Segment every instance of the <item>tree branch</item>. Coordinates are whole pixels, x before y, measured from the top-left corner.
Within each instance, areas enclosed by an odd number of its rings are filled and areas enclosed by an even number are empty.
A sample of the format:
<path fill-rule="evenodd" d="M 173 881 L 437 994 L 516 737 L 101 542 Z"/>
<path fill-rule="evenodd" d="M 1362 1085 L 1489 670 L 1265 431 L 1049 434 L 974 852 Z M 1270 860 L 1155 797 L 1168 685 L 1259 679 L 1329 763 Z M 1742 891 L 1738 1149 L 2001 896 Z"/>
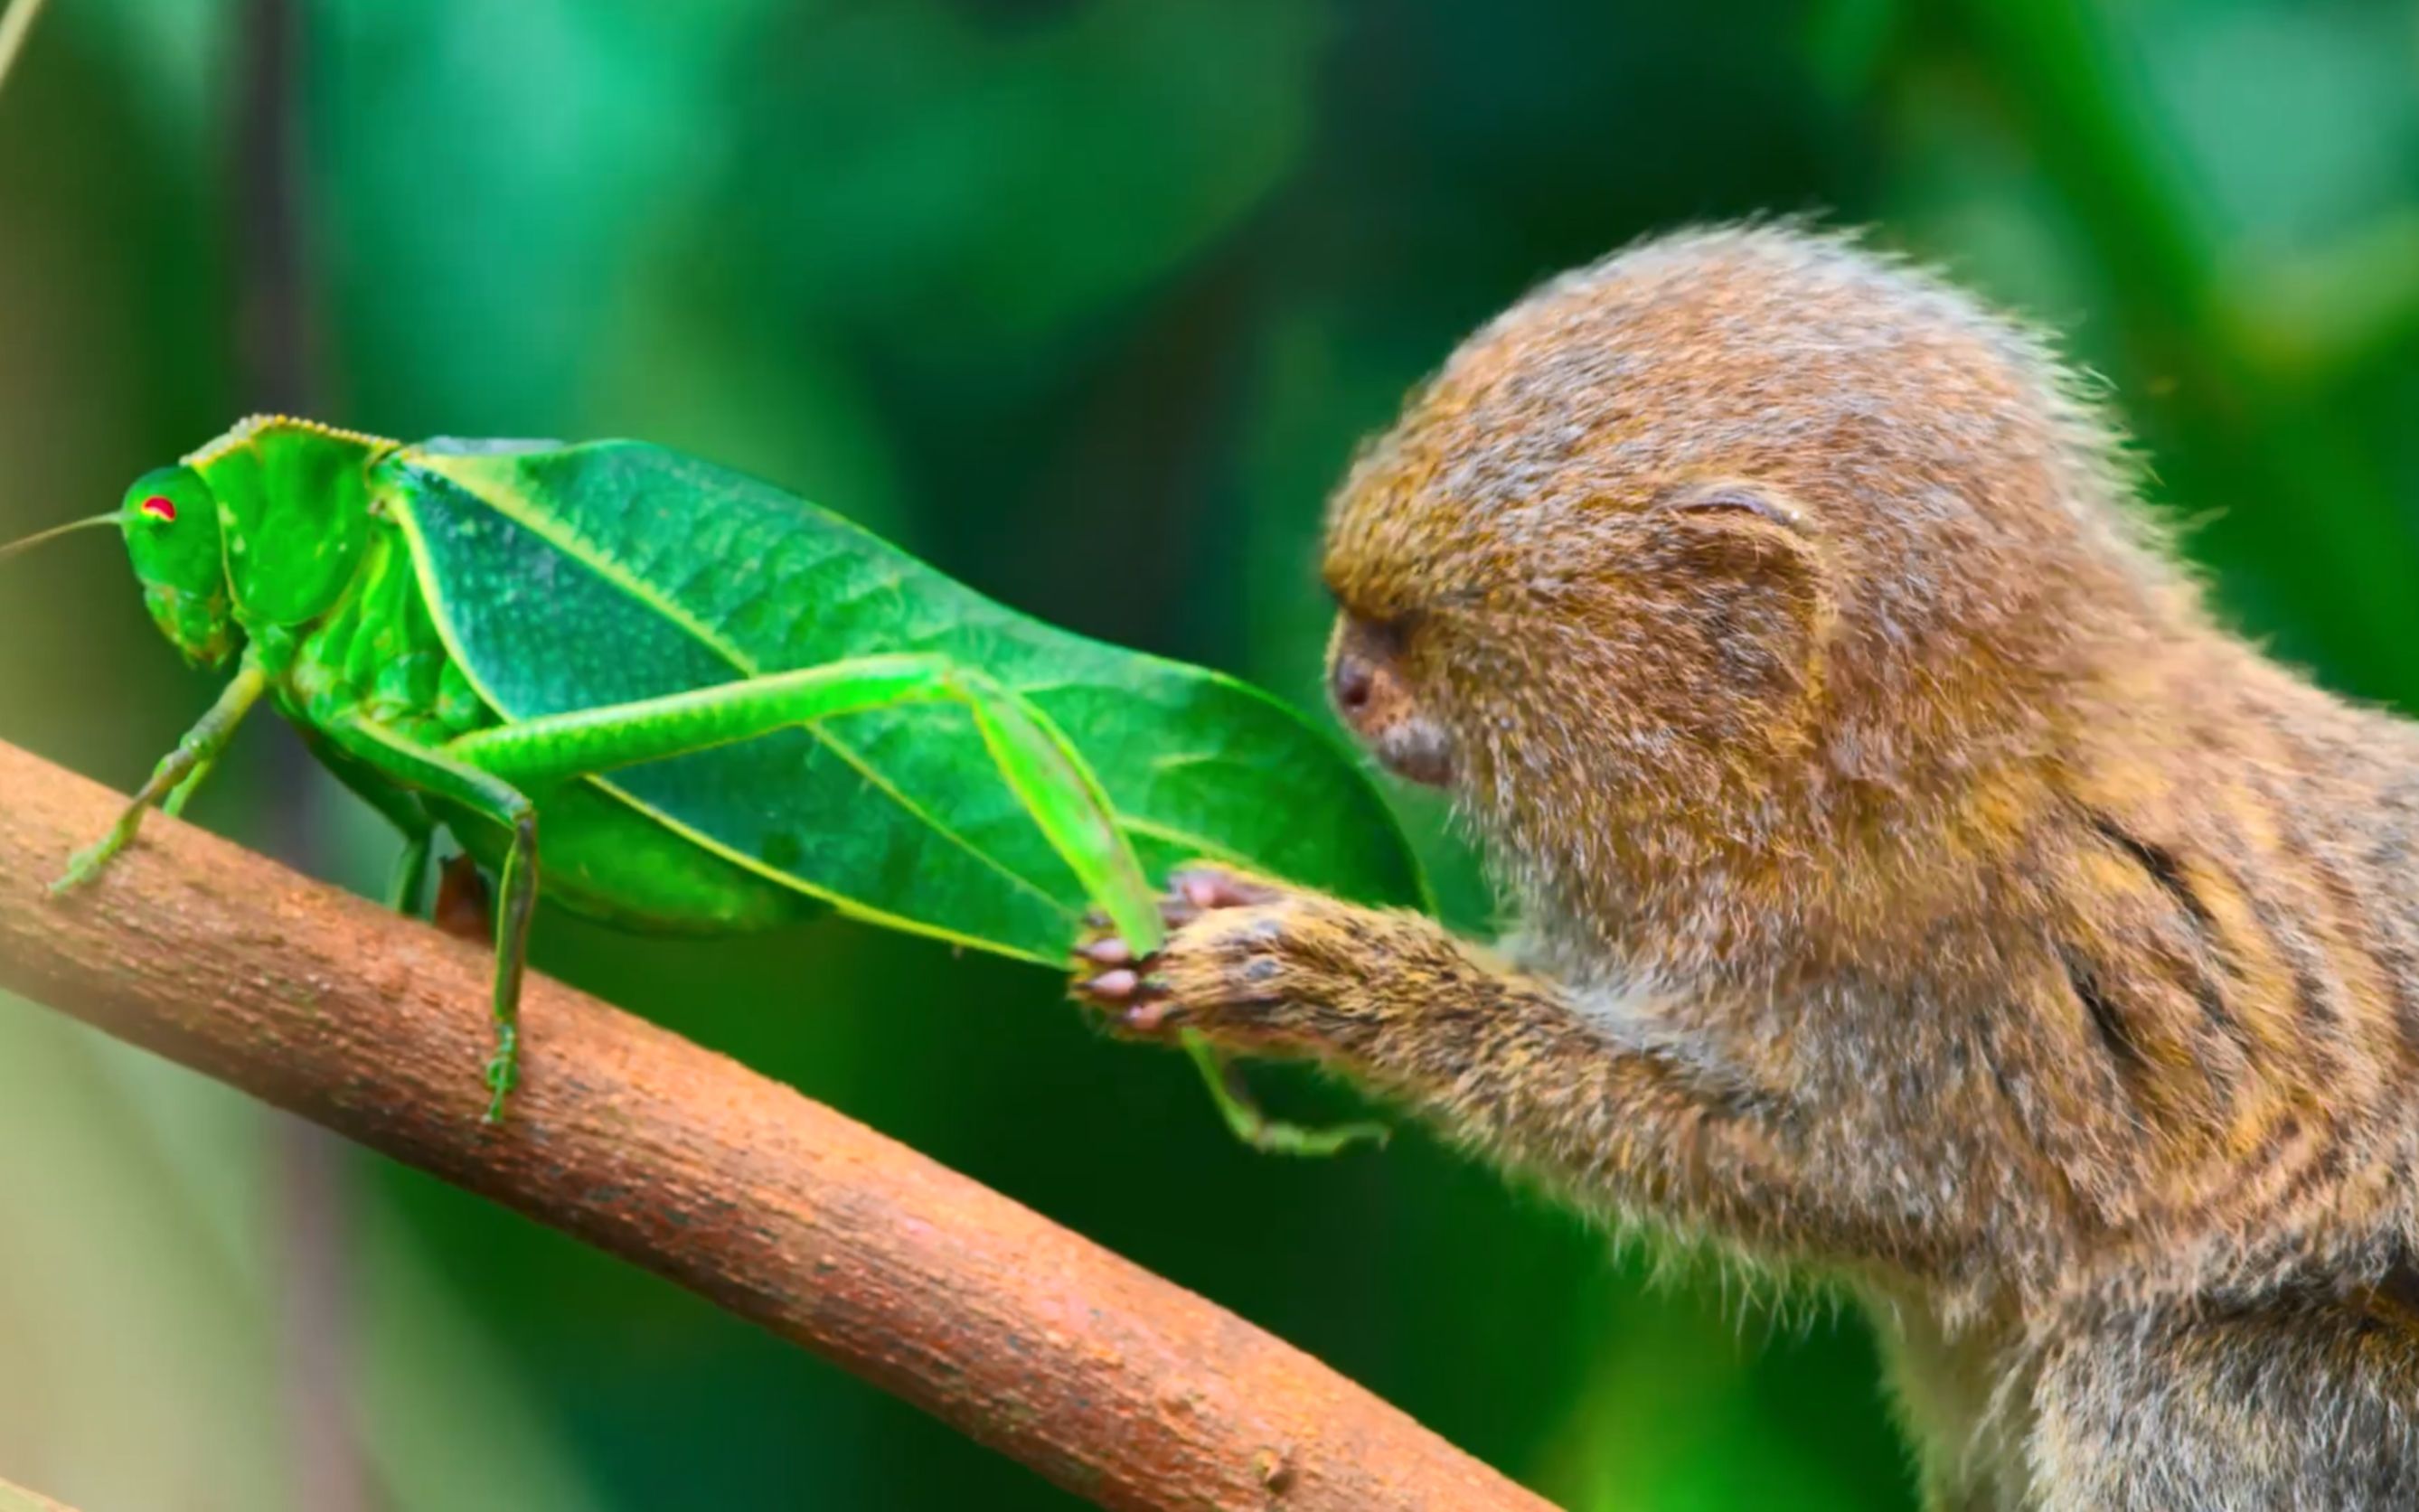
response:
<path fill-rule="evenodd" d="M 73 849 L 104 832 L 123 799 L 89 782 L 0 744 L 0 986 L 49 1004 L 632 1261 L 830 1359 L 1104 1507 L 1361 1512 L 1394 1508 L 1545 1509 L 1543 1503 L 1292 1347 L 865 1127 L 662 1029 L 540 977 L 527 984 L 523 1081 L 502 1129 L 480 1123 L 488 962 L 481 951 L 162 816 L 90 890 L 55 902 L 44 888 Z"/>
<path fill-rule="evenodd" d="M 14 1483 L 0 1481 L 0 1512 L 75 1512 L 67 1504 L 39 1494 Z"/>

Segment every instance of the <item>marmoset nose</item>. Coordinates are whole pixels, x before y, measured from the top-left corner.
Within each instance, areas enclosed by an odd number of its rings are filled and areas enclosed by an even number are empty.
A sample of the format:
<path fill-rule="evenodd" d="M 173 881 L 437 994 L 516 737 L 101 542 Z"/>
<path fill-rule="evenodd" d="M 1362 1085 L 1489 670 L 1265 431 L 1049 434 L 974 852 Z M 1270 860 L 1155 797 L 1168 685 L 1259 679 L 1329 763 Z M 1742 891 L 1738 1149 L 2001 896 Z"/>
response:
<path fill-rule="evenodd" d="M 1373 669 L 1365 658 L 1350 651 L 1337 655 L 1332 671 L 1333 695 L 1339 711 L 1348 717 L 1356 717 L 1366 710 L 1374 694 L 1375 677 Z"/>

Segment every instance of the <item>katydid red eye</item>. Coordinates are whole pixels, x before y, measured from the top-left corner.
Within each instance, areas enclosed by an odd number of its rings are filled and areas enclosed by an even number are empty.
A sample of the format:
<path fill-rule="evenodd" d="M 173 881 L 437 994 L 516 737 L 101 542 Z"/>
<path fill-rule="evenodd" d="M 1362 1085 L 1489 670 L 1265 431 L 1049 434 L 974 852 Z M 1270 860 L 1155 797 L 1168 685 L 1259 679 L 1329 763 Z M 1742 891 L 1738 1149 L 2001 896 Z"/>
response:
<path fill-rule="evenodd" d="M 138 507 L 140 512 L 172 524 L 177 518 L 177 511 L 174 501 L 164 496 L 156 495 L 146 499 Z"/>

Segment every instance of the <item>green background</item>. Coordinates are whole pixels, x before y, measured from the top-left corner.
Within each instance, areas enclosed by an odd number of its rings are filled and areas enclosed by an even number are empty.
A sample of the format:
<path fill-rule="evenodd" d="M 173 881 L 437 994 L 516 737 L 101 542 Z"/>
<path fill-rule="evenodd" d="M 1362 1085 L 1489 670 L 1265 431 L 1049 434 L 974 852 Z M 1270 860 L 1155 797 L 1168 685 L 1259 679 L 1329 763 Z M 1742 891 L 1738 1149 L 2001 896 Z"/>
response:
<path fill-rule="evenodd" d="M 1356 0 L 422 0 L 300 4 L 288 69 L 257 44 L 269 5 L 207 0 L 57 0 L 0 105 L 0 535 L 110 506 L 126 482 L 270 402 L 395 436 L 642 436 L 753 471 L 862 519 L 994 595 L 1085 632 L 1235 670 L 1309 701 L 1325 614 L 1311 568 L 1320 499 L 1352 448 L 1461 333 L 1546 273 L 1689 219 L 1812 209 L 1861 224 L 2057 328 L 2113 386 L 2233 618 L 2352 694 L 2419 706 L 2419 8 L 2327 0 L 1728 5 Z M 0 1471 L 96 1511 L 163 1508 L 1054 1507 L 1070 1500 L 888 1399 L 637 1273 L 45 1014 L 10 1004 L 0 1020 Z M 789 1081 L 1295 1341 L 1571 1508 L 1891 1507 L 1909 1498 L 1862 1325 L 1817 1298 L 1775 1311 L 1736 1277 L 1653 1278 L 1651 1260 L 1413 1135 L 1382 1155 L 1305 1165 L 1252 1157 L 1226 1140 L 1177 1057 L 1096 1040 L 1044 973 L 840 924 L 738 945 L 638 942 L 546 916 L 540 964 Z M 0 736 L 130 786 L 210 696 L 149 631 L 117 550 L 97 534 L 0 567 Z M 357 887 L 375 890 L 392 841 L 264 720 L 193 816 Z M 1483 923 L 1486 895 L 1430 806 L 1404 804 L 1459 922 Z M 247 100 L 290 121 L 292 174 L 245 124 Z M 273 213 L 280 181 L 295 193 L 289 278 Z"/>

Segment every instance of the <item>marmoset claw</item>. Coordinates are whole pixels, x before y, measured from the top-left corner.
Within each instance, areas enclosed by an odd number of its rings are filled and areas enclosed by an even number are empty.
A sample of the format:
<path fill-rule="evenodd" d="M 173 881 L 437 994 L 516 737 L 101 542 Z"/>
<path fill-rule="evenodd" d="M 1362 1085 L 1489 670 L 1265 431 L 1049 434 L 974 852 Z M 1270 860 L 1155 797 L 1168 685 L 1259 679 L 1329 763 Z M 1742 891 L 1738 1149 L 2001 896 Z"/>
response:
<path fill-rule="evenodd" d="M 1163 1035 L 1175 1027 L 1182 1016 L 1181 1008 L 1168 997 L 1163 979 L 1148 974 L 1149 956 L 1134 963 L 1131 947 L 1121 938 L 1108 936 L 1079 947 L 1076 953 L 1085 960 L 1108 968 L 1087 977 L 1079 973 L 1071 989 L 1073 997 L 1103 1014 L 1111 1029 L 1142 1037 Z"/>
<path fill-rule="evenodd" d="M 1191 1017 L 1184 1005 L 1172 998 L 1165 979 L 1154 971 L 1161 956 L 1137 954 L 1131 942 L 1112 933 L 1108 921 L 1097 912 L 1086 917 L 1086 935 L 1074 948 L 1075 978 L 1070 990 L 1076 999 L 1103 1013 L 1111 1030 L 1137 1037 L 1163 1038 L 1183 1026 Z M 1163 921 L 1171 935 L 1213 910 L 1263 904 L 1281 896 L 1277 887 L 1210 865 L 1195 864 L 1174 872 L 1160 905 Z"/>

